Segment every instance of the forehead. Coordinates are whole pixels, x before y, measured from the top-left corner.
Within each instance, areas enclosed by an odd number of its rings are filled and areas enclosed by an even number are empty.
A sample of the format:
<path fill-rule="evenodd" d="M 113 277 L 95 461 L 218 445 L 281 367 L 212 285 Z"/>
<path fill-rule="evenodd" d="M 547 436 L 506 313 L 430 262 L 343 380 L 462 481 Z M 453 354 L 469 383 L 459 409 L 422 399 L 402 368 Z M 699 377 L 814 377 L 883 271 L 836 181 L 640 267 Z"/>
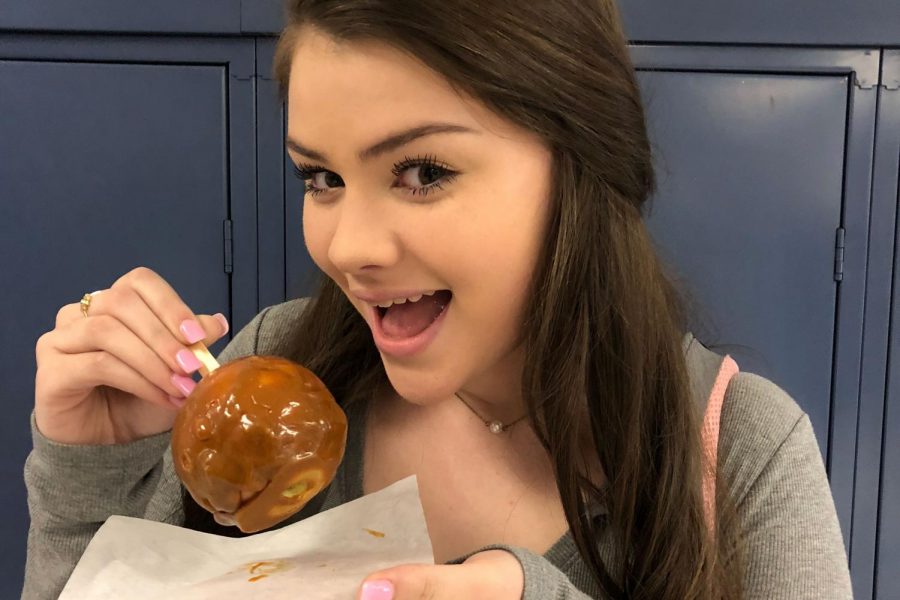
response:
<path fill-rule="evenodd" d="M 299 37 L 293 52 L 288 93 L 288 123 L 291 137 L 314 141 L 335 135 L 338 126 L 343 134 L 358 133 L 365 142 L 385 132 L 428 121 L 451 121 L 474 129 L 503 128 L 499 120 L 480 104 L 454 90 L 445 78 L 406 53 L 381 42 L 365 41 L 341 42 L 308 27 Z"/>

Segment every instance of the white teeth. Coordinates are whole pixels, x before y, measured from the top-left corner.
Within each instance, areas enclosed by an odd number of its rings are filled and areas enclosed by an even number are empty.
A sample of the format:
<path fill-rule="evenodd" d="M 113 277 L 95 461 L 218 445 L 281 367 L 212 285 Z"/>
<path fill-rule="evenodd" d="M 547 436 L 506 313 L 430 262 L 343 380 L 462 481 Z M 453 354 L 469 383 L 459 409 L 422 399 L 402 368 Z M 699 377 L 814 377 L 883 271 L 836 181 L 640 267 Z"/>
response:
<path fill-rule="evenodd" d="M 408 302 L 416 302 L 420 300 L 423 296 L 433 296 L 437 290 L 431 290 L 418 295 L 407 298 L 400 298 L 375 304 L 379 307 L 384 308 L 388 308 L 394 304 L 402 304 Z"/>

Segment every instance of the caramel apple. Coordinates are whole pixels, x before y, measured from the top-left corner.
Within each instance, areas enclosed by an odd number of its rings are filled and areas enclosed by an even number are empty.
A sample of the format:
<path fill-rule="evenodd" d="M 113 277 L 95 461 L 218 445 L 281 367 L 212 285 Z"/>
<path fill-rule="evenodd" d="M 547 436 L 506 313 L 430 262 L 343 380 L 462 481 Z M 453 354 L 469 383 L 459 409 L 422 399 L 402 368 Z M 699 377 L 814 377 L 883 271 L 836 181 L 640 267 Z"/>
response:
<path fill-rule="evenodd" d="M 271 527 L 295 513 L 332 481 L 344 453 L 347 431 L 346 416 L 324 384 L 309 370 L 287 359 L 271 356 L 252 356 L 218 366 L 200 381 L 177 416 L 171 439 L 173 461 L 177 474 L 198 504 L 216 515 L 218 522 L 236 524 L 244 532 L 254 532 Z"/>

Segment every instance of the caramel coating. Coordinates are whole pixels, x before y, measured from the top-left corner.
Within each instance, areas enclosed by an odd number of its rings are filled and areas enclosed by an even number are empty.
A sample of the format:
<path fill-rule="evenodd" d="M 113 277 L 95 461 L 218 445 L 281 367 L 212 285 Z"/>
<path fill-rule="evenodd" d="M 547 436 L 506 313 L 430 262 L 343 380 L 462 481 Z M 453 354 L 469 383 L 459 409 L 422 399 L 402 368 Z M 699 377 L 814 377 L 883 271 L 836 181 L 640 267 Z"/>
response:
<path fill-rule="evenodd" d="M 176 472 L 197 503 L 210 512 L 227 514 L 243 532 L 255 532 L 272 526 L 300 510 L 308 501 L 331 482 L 343 457 L 347 434 L 346 416 L 324 384 L 309 370 L 287 359 L 271 356 L 251 356 L 225 364 L 200 381 L 177 416 L 172 433 L 171 448 Z"/>

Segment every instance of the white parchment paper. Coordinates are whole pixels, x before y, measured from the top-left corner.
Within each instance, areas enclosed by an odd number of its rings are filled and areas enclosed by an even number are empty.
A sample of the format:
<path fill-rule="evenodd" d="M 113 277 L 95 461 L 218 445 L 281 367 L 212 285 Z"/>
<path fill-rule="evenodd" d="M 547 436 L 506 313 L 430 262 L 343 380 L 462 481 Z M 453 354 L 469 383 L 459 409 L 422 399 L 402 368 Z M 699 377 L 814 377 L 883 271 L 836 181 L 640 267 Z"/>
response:
<path fill-rule="evenodd" d="M 197 532 L 152 521 L 118 516 L 111 517 L 95 535 L 60 596 L 60 600 L 90 600 L 113 599 L 153 600 L 248 599 L 296 600 L 353 599 L 362 580 L 373 571 L 394 565 L 410 563 L 433 563 L 433 554 L 415 479 L 413 475 L 379 491 L 281 529 L 235 539 Z"/>

